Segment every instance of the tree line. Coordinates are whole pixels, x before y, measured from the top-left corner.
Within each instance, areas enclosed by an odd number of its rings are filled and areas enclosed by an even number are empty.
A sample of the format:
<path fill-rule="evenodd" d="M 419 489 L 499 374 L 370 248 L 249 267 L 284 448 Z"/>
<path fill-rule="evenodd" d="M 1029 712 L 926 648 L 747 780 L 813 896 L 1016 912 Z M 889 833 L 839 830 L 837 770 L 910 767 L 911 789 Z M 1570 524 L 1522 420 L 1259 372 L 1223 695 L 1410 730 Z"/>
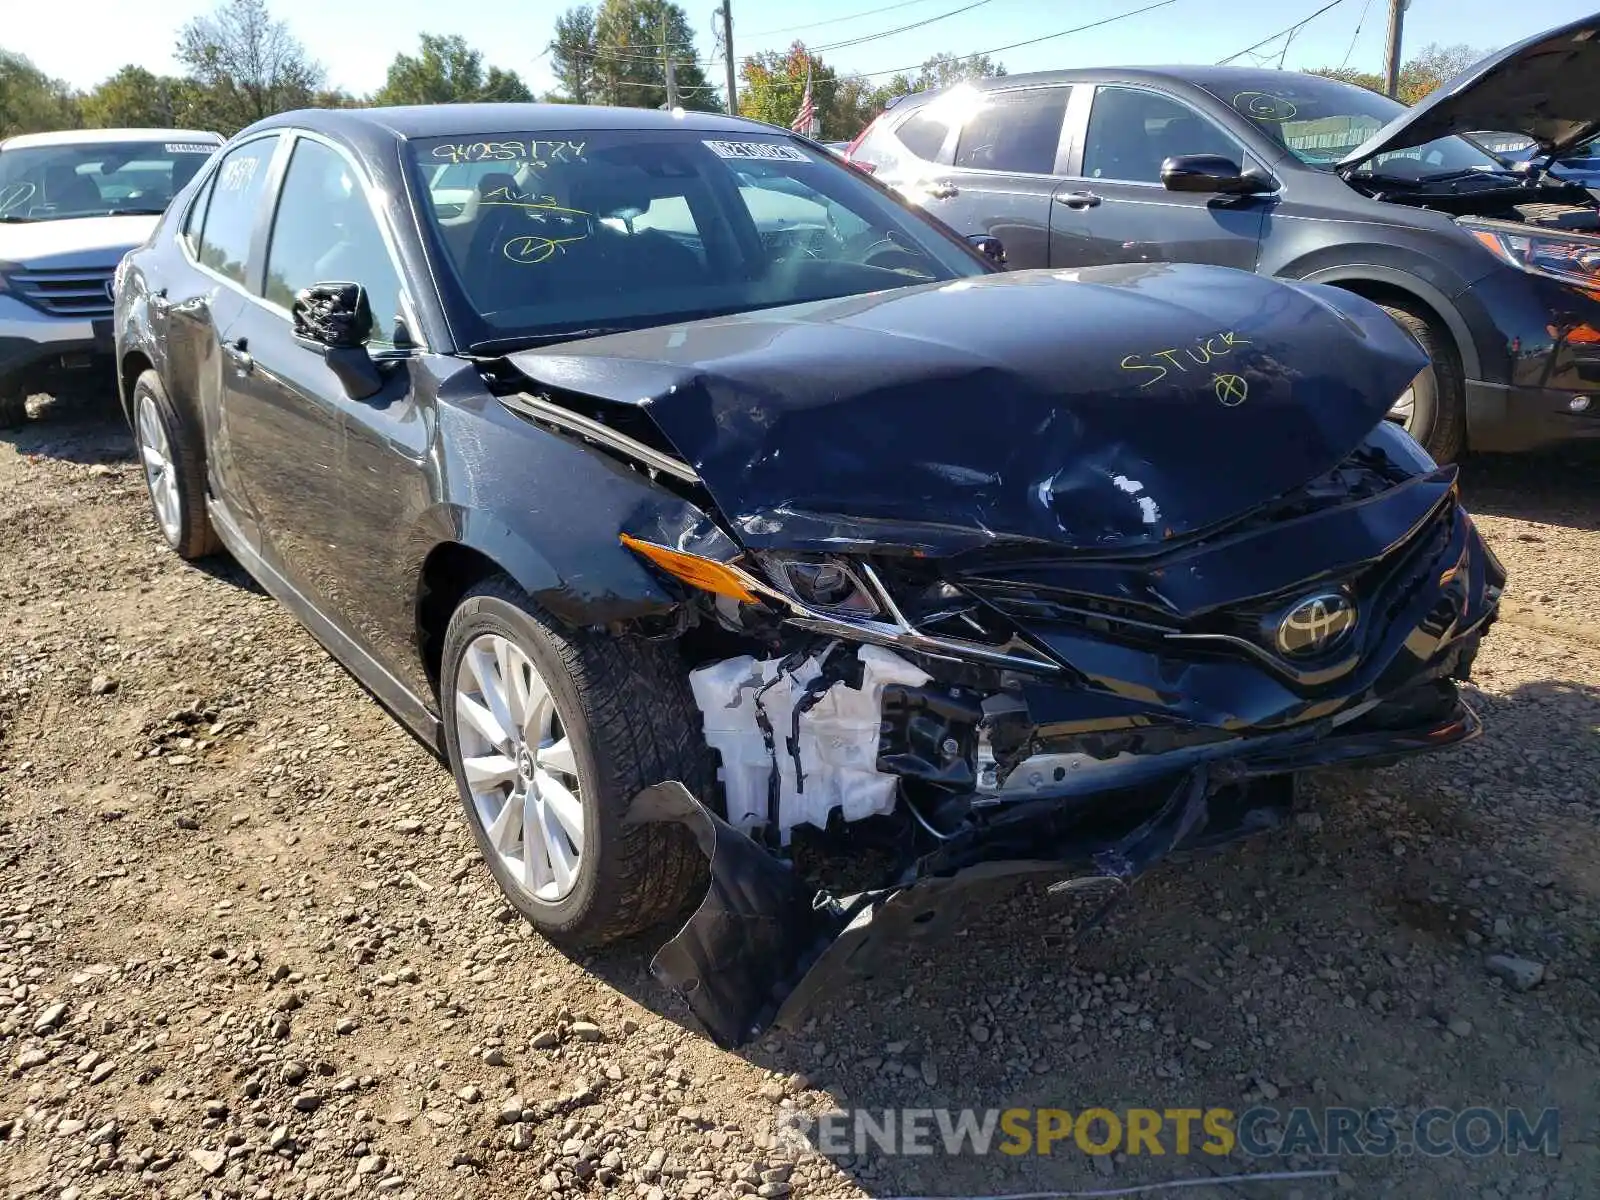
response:
<path fill-rule="evenodd" d="M 228 135 L 267 115 L 297 108 L 491 101 L 533 101 L 659 107 L 666 103 L 669 58 L 678 104 L 687 109 L 724 112 L 727 100 L 707 72 L 722 68 L 701 53 L 687 13 L 675 0 L 609 0 L 569 8 L 557 18 L 547 50 L 558 87 L 537 98 L 516 71 L 487 64 L 483 54 L 457 35 L 421 34 L 416 53 L 395 55 L 382 86 L 364 97 L 329 84 L 326 71 L 271 11 L 268 0 L 221 0 L 218 8 L 178 29 L 174 55 L 181 73 L 165 76 L 131 63 L 91 89 L 82 92 L 46 75 L 23 56 L 0 47 L 0 135 L 65 128 L 145 126 L 208 129 Z M 742 59 L 739 71 L 739 114 L 781 126 L 789 126 L 798 112 L 809 67 L 822 138 L 851 138 L 896 97 L 972 78 L 1005 75 L 1005 65 L 985 55 L 938 54 L 878 85 L 862 74 L 838 72 L 798 41 L 785 51 L 765 51 Z M 1468 46 L 1430 46 L 1406 62 L 1400 77 L 1401 100 L 1413 104 L 1481 54 Z M 1340 66 L 1314 72 L 1381 91 L 1379 77 Z"/>

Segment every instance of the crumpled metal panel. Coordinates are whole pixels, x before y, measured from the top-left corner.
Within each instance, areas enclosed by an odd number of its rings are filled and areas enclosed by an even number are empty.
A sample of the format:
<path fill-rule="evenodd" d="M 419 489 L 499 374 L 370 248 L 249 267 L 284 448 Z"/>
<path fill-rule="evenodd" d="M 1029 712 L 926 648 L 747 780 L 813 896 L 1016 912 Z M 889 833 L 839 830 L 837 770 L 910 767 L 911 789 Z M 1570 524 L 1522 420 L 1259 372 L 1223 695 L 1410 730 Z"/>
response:
<path fill-rule="evenodd" d="M 643 405 L 682 458 L 692 465 L 746 546 L 831 550 L 877 547 L 936 555 L 1016 540 L 1094 551 L 1157 545 L 1240 515 L 1334 466 L 1373 428 L 1425 361 L 1416 346 L 1379 308 L 1349 293 L 1194 265 L 1134 264 L 1067 272 L 1015 272 L 671 325 L 513 354 L 510 360 L 535 383 L 616 403 Z"/>

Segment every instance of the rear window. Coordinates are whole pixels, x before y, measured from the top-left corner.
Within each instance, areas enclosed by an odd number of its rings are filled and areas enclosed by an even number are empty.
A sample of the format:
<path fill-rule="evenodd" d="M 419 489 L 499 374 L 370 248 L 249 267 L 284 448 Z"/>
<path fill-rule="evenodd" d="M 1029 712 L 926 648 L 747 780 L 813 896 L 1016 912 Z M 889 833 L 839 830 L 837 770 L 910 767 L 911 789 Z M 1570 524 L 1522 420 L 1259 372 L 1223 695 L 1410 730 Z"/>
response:
<path fill-rule="evenodd" d="M 954 162 L 955 166 L 1019 173 L 1050 174 L 1054 169 L 1070 89 L 1063 86 L 997 92 L 987 96 L 962 125 Z"/>
<path fill-rule="evenodd" d="M 721 135 L 674 129 L 499 135 L 494 142 L 437 139 L 408 142 L 427 201 L 426 209 L 462 294 L 467 343 L 560 336 L 579 329 L 636 327 L 945 280 L 983 272 L 968 250 L 927 220 L 884 194 L 836 157 L 783 136 Z"/>
<path fill-rule="evenodd" d="M 918 110 L 896 127 L 895 135 L 902 145 L 914 155 L 928 161 L 937 161 L 951 125 L 950 114 L 940 106 L 931 104 Z"/>

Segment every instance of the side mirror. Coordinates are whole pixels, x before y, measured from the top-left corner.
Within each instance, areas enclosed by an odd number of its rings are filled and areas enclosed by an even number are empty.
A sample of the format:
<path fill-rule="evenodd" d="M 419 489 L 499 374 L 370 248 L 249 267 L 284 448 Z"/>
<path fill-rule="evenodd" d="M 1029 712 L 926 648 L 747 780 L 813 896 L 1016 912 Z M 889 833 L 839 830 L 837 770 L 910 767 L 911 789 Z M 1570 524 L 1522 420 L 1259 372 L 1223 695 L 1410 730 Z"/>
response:
<path fill-rule="evenodd" d="M 300 344 L 322 355 L 350 398 L 363 401 L 382 388 L 383 376 L 367 351 L 366 343 L 373 329 L 373 321 L 366 293 L 359 284 L 331 282 L 313 284 L 297 293 L 292 312 L 293 335 Z"/>
<path fill-rule="evenodd" d="M 996 266 L 1004 266 L 1006 262 L 1006 254 L 1001 240 L 991 235 L 983 234 L 968 235 L 968 242 L 981 254 Z"/>
<path fill-rule="evenodd" d="M 1253 171 L 1242 171 L 1238 164 L 1224 155 L 1207 154 L 1168 156 L 1161 165 L 1161 181 L 1167 190 L 1183 192 L 1240 195 L 1254 194 L 1271 190 L 1272 182 Z"/>

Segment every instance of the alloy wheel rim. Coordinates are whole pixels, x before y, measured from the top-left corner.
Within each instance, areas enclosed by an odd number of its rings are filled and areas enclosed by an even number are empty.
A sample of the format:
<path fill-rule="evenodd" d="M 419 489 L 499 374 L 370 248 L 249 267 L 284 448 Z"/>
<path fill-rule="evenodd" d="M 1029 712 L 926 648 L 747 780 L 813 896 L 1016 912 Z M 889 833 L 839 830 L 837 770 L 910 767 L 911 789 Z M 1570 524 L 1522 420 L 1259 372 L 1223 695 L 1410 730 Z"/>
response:
<path fill-rule="evenodd" d="M 151 397 L 147 394 L 140 396 L 137 418 L 139 449 L 152 503 L 159 526 L 169 542 L 176 545 L 180 535 L 179 496 L 170 446 L 165 429 Z"/>
<path fill-rule="evenodd" d="M 1431 379 L 1432 369 L 1431 365 L 1417 375 L 1395 401 L 1386 415 L 1387 419 L 1400 424 L 1409 432 L 1413 426 L 1416 414 L 1416 391 L 1419 383 Z"/>
<path fill-rule="evenodd" d="M 552 905 L 565 898 L 575 886 L 586 840 L 581 785 L 572 744 L 556 712 L 550 689 L 519 645 L 498 634 L 482 634 L 469 643 L 457 669 L 455 711 L 462 770 L 471 798 L 473 813 L 503 869 L 532 900 Z"/>

